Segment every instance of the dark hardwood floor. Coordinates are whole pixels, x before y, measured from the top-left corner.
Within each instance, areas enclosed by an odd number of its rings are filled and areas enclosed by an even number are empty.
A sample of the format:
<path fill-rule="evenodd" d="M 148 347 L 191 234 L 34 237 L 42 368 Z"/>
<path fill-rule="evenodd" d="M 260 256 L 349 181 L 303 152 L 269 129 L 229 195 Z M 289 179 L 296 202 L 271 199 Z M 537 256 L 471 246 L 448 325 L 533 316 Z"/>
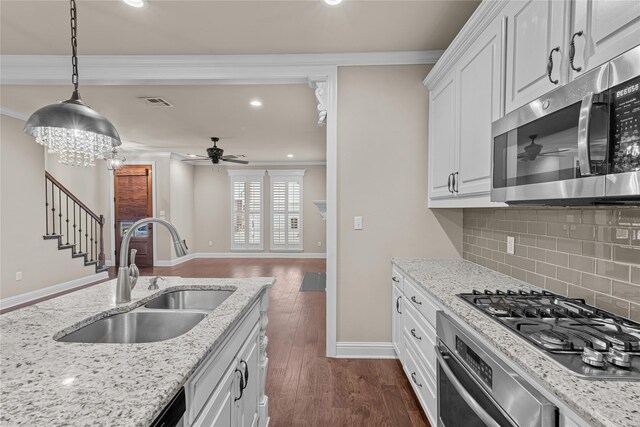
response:
<path fill-rule="evenodd" d="M 141 275 L 175 275 L 185 277 L 238 277 L 273 276 L 278 280 L 270 291 L 269 322 L 267 327 L 269 363 L 266 390 L 269 400 L 270 427 L 303 426 L 398 426 L 430 426 L 398 362 L 394 360 L 332 359 L 325 358 L 325 292 L 298 292 L 305 272 L 325 271 L 325 261 L 308 259 L 197 259 L 172 267 L 141 268 Z"/>

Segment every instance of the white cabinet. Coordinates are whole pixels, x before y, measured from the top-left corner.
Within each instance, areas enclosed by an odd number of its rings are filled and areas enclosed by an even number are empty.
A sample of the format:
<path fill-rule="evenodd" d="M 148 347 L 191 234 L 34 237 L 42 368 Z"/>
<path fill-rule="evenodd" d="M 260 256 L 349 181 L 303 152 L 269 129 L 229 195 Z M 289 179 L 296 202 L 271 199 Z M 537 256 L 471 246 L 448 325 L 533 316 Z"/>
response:
<path fill-rule="evenodd" d="M 629 1 L 625 0 L 579 0 L 574 2 L 571 35 L 575 43 L 575 55 L 573 65 L 570 70 L 572 79 L 578 77 L 585 72 L 598 66 L 640 44 L 640 1 L 634 0 Z"/>
<path fill-rule="evenodd" d="M 451 197 L 453 193 L 451 187 L 452 175 L 455 169 L 456 116 L 456 108 L 455 104 L 456 94 L 455 82 L 452 76 L 431 91 L 429 105 L 429 199 L 435 199 L 446 197 Z"/>
<path fill-rule="evenodd" d="M 395 270 L 393 270 L 392 277 L 392 343 L 397 356 L 402 361 L 404 358 L 402 340 L 402 331 L 403 327 L 402 318 L 403 307 L 404 303 L 401 288 L 402 290 L 402 276 Z"/>
<path fill-rule="evenodd" d="M 429 207 L 466 207 L 490 205 L 491 149 L 492 140 L 490 123 L 500 117 L 502 109 L 502 57 L 502 26 L 499 18 L 474 42 L 456 64 L 453 71 L 430 92 L 429 151 Z M 480 197 L 472 200 L 472 196 Z"/>
<path fill-rule="evenodd" d="M 570 1 L 547 0 L 509 1 L 504 11 L 507 29 L 506 40 L 506 97 L 505 101 L 507 113 L 537 98 L 547 92 L 567 82 L 567 52 L 568 52 L 566 19 L 570 5 Z M 547 66 L 550 54 L 552 56 L 553 68 L 549 78 Z"/>
<path fill-rule="evenodd" d="M 266 313 L 268 298 L 265 291 L 261 298 L 228 334 L 224 341 L 214 353 L 207 358 L 185 384 L 186 402 L 185 426 L 200 427 L 218 426 L 223 427 L 265 427 L 268 422 L 268 406 L 265 394 L 266 369 L 268 362 L 265 351 L 267 342 L 265 331 L 267 322 Z"/>

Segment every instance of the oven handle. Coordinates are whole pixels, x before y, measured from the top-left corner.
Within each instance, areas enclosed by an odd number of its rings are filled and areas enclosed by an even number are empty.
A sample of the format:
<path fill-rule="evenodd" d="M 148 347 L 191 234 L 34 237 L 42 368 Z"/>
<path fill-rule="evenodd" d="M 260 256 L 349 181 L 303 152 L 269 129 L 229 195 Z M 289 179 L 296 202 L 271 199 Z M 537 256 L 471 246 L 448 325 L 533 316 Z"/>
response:
<path fill-rule="evenodd" d="M 578 128 L 578 154 L 580 170 L 580 174 L 583 176 L 588 176 L 592 175 L 589 143 L 590 135 L 590 121 L 594 95 L 593 91 L 583 97 L 580 108 Z"/>
<path fill-rule="evenodd" d="M 443 370 L 453 386 L 463 399 L 470 407 L 477 416 L 489 427 L 500 427 L 499 423 L 494 420 L 480 405 L 471 395 L 458 380 L 454 373 L 449 367 L 447 362 L 445 359 L 446 352 L 443 352 L 439 346 L 436 346 L 436 356 L 440 366 Z M 470 376 L 473 381 L 477 383 L 477 382 L 474 378 Z"/>

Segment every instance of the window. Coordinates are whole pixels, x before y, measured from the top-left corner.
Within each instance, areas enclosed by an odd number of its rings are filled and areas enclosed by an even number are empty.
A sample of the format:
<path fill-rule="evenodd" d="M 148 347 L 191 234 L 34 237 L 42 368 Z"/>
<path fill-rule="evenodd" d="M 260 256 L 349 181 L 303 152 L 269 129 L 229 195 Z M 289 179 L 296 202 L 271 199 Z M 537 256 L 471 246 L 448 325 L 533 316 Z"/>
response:
<path fill-rule="evenodd" d="M 303 182 L 304 170 L 269 170 L 271 193 L 271 242 L 270 247 L 272 251 L 303 251 Z"/>
<path fill-rule="evenodd" d="M 250 250 L 263 251 L 262 227 L 263 207 L 262 197 L 263 195 L 263 179 L 265 172 L 264 170 L 229 170 L 231 185 L 231 250 Z"/>

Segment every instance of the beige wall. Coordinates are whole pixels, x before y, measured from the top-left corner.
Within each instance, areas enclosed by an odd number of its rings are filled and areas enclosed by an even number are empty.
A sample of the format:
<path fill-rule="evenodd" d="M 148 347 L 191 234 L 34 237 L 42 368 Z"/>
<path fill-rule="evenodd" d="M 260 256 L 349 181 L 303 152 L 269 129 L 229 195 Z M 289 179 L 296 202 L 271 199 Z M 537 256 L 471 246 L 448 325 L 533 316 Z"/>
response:
<path fill-rule="evenodd" d="M 82 258 L 72 259 L 70 250 L 59 251 L 55 240 L 44 241 L 42 237 L 45 233 L 44 185 L 45 157 L 45 150 L 30 137 L 22 132 L 23 122 L 3 115 L 0 118 L 0 183 L 1 195 L 0 220 L 0 298 L 6 298 L 90 275 L 95 273 L 94 267 L 84 267 Z M 97 174 L 80 168 L 73 171 L 61 173 L 58 168 L 58 175 L 64 175 L 65 185 L 75 186 L 80 190 L 82 180 L 87 179 L 85 189 L 90 191 L 91 187 L 96 185 Z M 23 277 L 22 281 L 15 281 L 16 272 L 22 272 Z M 73 180 L 73 172 L 78 172 L 80 179 Z"/>
<path fill-rule="evenodd" d="M 430 68 L 426 66 L 380 66 L 376 67 L 341 67 L 338 76 L 338 298 L 337 341 L 386 342 L 391 341 L 391 258 L 395 256 L 461 257 L 462 241 L 462 210 L 430 210 L 426 208 L 427 182 L 427 90 L 421 83 Z M 353 230 L 353 218 L 356 214 L 363 216 L 364 230 L 358 231 Z"/>
<path fill-rule="evenodd" d="M 227 170 L 234 167 L 218 166 L 196 166 L 195 171 L 194 189 L 195 207 L 195 238 L 192 252 L 215 253 L 223 253 L 230 252 L 230 197 L 230 180 Z M 304 251 L 312 253 L 326 253 L 325 238 L 325 223 L 322 219 L 317 208 L 311 201 L 316 200 L 324 200 L 326 196 L 326 166 L 305 166 L 303 167 L 274 167 L 269 169 L 305 169 L 303 188 L 304 236 Z M 264 246 L 265 252 L 269 252 L 269 239 L 270 223 L 269 210 L 270 206 L 269 185 L 269 177 L 267 174 L 264 178 Z M 241 169 L 266 169 L 263 167 L 247 167 Z M 321 246 L 317 246 L 317 242 L 321 242 Z M 208 246 L 210 240 L 213 246 Z"/>
<path fill-rule="evenodd" d="M 177 159 L 170 158 L 170 216 L 167 217 L 179 232 L 182 238 L 186 240 L 188 246 L 194 251 L 190 244 L 194 239 L 194 223 L 195 219 L 194 210 L 194 166 Z M 171 259 L 177 258 L 172 244 Z"/>

